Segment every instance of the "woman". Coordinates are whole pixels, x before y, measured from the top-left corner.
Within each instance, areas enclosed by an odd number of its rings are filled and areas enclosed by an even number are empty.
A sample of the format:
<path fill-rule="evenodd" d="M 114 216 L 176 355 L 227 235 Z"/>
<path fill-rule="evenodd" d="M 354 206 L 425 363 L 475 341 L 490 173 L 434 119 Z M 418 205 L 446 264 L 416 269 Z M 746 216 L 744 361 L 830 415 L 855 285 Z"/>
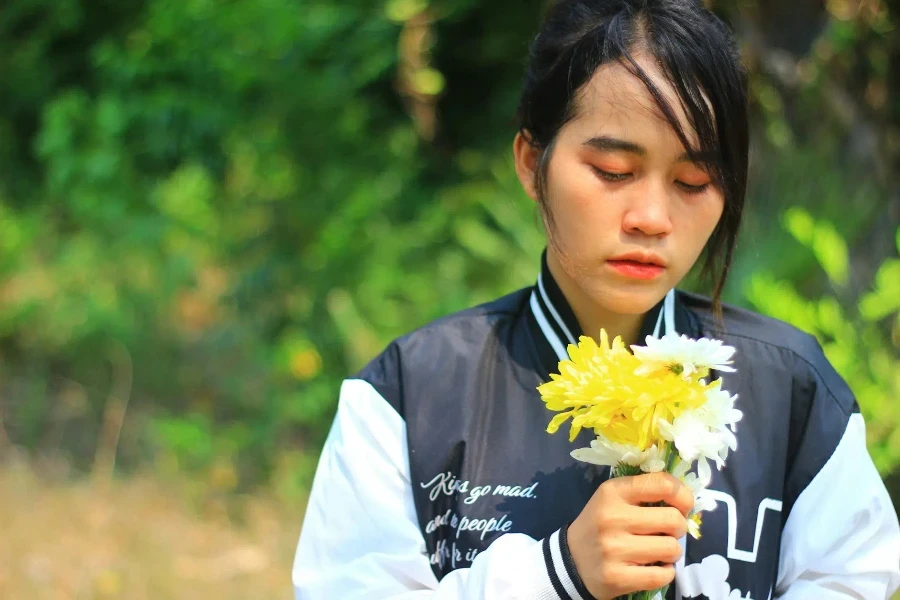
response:
<path fill-rule="evenodd" d="M 444 318 L 398 340 L 341 389 L 339 408 L 316 474 L 292 575 L 298 600 L 395 599 L 605 599 L 670 583 L 670 598 L 884 599 L 900 585 L 900 531 L 892 504 L 866 450 L 863 420 L 850 390 L 831 367 L 814 339 L 783 323 L 719 303 L 742 214 L 748 163 L 747 90 L 734 40 L 721 23 L 698 3 L 684 0 L 563 0 L 554 5 L 533 45 L 518 114 L 521 128 L 513 143 L 516 168 L 526 193 L 540 205 L 549 240 L 536 285 L 487 304 Z M 608 480 L 609 469 L 575 462 L 566 436 L 545 433 L 550 416 L 535 389 L 565 356 L 565 346 L 583 334 L 598 337 L 601 327 L 631 344 L 662 331 L 719 338 L 736 349 L 736 373 L 724 376 L 724 387 L 739 396 L 738 449 L 710 482 L 719 509 L 704 515 L 702 539 L 685 541 L 685 517 L 694 505 L 691 491 L 666 473 Z M 673 290 L 704 252 L 703 269 L 715 279 L 712 299 Z"/>

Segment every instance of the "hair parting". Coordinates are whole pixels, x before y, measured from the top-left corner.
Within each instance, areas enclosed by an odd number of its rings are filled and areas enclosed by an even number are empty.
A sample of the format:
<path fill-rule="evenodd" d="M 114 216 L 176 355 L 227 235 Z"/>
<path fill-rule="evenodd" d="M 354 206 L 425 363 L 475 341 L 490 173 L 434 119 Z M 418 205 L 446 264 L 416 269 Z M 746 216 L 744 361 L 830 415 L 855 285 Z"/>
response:
<path fill-rule="evenodd" d="M 700 278 L 712 284 L 713 312 L 721 320 L 721 298 L 730 269 L 744 205 L 748 168 L 749 138 L 746 73 L 742 65 L 736 41 L 726 26 L 697 0 L 559 0 L 552 5 L 531 47 L 517 117 L 520 131 L 529 144 L 541 152 L 535 180 L 542 215 L 547 224 L 549 243 L 558 248 L 553 235 L 553 216 L 546 203 L 548 167 L 559 130 L 576 116 L 582 90 L 601 65 L 616 61 L 641 81 L 692 160 L 707 170 L 713 182 L 723 193 L 726 207 L 705 248 Z M 667 99 L 634 59 L 637 53 L 650 53 L 672 85 L 698 142 L 696 148 Z"/>

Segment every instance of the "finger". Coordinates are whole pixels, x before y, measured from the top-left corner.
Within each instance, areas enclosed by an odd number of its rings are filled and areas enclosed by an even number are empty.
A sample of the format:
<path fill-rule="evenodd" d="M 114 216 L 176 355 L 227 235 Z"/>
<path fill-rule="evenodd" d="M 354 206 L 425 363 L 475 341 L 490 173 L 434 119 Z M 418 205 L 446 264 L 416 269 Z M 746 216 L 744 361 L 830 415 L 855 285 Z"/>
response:
<path fill-rule="evenodd" d="M 663 566 L 626 566 L 618 567 L 615 577 L 617 595 L 624 595 L 632 592 L 657 589 L 669 584 L 674 580 L 675 574 L 674 566 L 669 565 Z"/>
<path fill-rule="evenodd" d="M 674 507 L 637 507 L 630 506 L 622 513 L 622 529 L 633 535 L 666 535 L 679 539 L 687 534 L 687 522 L 684 514 Z"/>
<path fill-rule="evenodd" d="M 684 553 L 682 547 L 677 538 L 666 535 L 647 535 L 643 536 L 633 535 L 624 539 L 622 547 L 619 552 L 622 562 L 638 565 L 653 565 L 657 563 L 673 564 L 678 562 Z"/>
<path fill-rule="evenodd" d="M 623 477 L 619 487 L 621 496 L 630 504 L 638 506 L 644 503 L 650 503 L 663 502 L 679 510 L 683 515 L 687 516 L 693 508 L 694 500 L 693 493 L 685 484 L 675 477 L 667 473 L 652 473 L 629 477 Z"/>

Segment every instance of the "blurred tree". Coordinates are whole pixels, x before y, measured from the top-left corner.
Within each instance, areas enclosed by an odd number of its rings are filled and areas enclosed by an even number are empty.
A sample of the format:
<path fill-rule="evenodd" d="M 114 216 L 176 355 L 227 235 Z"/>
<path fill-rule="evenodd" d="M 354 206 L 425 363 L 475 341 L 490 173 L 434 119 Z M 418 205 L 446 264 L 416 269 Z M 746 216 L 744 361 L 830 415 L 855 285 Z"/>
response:
<path fill-rule="evenodd" d="M 148 0 L 126 3 L 79 0 L 6 0 L 0 17 L 0 267 L 0 424 L 8 441 L 36 452 L 60 452 L 84 468 L 111 452 L 125 469 L 150 459 L 162 467 L 234 474 L 239 487 L 265 480 L 272 472 L 309 474 L 312 463 L 295 450 L 315 450 L 327 432 L 340 380 L 376 354 L 389 340 L 435 317 L 531 283 L 544 240 L 536 210 L 521 192 L 510 161 L 514 111 L 527 47 L 546 1 L 362 0 L 356 2 L 272 0 Z M 742 35 L 753 84 L 755 171 L 747 228 L 728 299 L 749 304 L 762 266 L 809 297 L 831 288 L 813 253 L 771 224 L 791 204 L 836 224 L 835 237 L 848 240 L 848 285 L 834 289 L 840 305 L 853 308 L 885 258 L 892 255 L 897 224 L 900 94 L 896 1 L 747 3 L 723 0 L 712 3 Z M 878 446 L 892 434 L 885 429 L 872 440 Z M 118 436 L 116 411 L 127 410 Z"/>

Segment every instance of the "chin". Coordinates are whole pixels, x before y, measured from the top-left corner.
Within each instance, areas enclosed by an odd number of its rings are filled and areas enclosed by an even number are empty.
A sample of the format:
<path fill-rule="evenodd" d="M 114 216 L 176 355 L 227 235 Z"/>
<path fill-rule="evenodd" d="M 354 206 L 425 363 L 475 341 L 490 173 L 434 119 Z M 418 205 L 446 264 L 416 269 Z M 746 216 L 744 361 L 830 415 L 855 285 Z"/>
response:
<path fill-rule="evenodd" d="M 606 289 L 595 294 L 591 294 L 594 302 L 608 311 L 618 314 L 629 315 L 638 315 L 646 313 L 659 303 L 670 289 L 654 285 L 642 288 Z"/>

